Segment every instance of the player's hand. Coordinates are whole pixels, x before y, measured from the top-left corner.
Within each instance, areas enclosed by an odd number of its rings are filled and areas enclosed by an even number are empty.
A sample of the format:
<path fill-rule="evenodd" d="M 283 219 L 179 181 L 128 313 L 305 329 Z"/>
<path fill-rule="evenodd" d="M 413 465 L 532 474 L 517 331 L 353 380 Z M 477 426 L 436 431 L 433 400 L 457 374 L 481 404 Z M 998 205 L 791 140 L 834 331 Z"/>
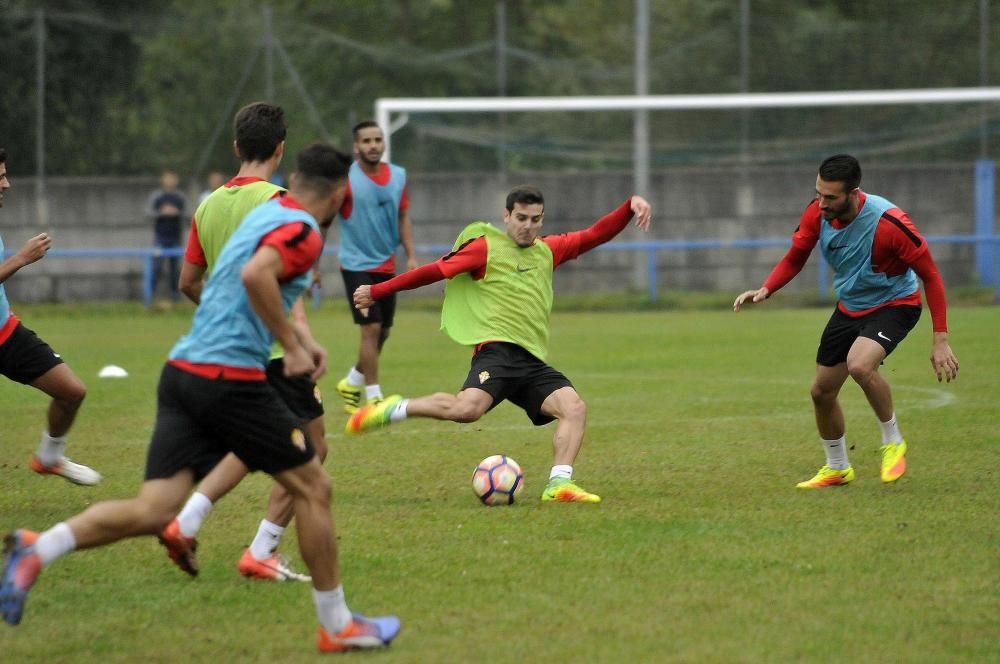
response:
<path fill-rule="evenodd" d="M 304 345 L 296 344 L 293 348 L 286 347 L 283 362 L 283 372 L 286 377 L 298 377 L 310 375 L 315 371 L 316 367 L 313 357 Z"/>
<path fill-rule="evenodd" d="M 407 271 L 412 270 L 418 267 L 418 260 L 414 257 L 407 259 Z"/>
<path fill-rule="evenodd" d="M 770 292 L 766 287 L 762 287 L 755 290 L 748 290 L 737 297 L 733 305 L 733 310 L 738 313 L 741 309 L 742 305 L 749 301 L 755 304 L 763 301 L 769 296 Z"/>
<path fill-rule="evenodd" d="M 315 367 L 310 376 L 315 383 L 326 374 L 328 369 L 328 354 L 326 349 L 317 343 L 313 342 L 307 345 L 307 350 L 310 354 L 313 360 Z"/>
<path fill-rule="evenodd" d="M 52 245 L 52 240 L 46 233 L 42 233 L 29 239 L 17 253 L 24 265 L 28 265 L 37 261 L 44 257 Z"/>
<path fill-rule="evenodd" d="M 634 195 L 631 199 L 631 209 L 635 216 L 635 226 L 643 231 L 648 231 L 651 220 L 651 206 L 642 196 Z"/>
<path fill-rule="evenodd" d="M 353 298 L 355 308 L 361 310 L 364 315 L 367 315 L 367 309 L 371 307 L 375 302 L 371 296 L 371 285 L 361 285 L 354 291 Z"/>
<path fill-rule="evenodd" d="M 950 383 L 952 379 L 956 379 L 959 369 L 958 361 L 951 349 L 947 339 L 947 333 L 936 332 L 934 335 L 934 341 L 930 358 L 931 364 L 939 382 L 943 379 Z"/>
<path fill-rule="evenodd" d="M 169 203 L 163 203 L 158 209 L 158 214 L 165 216 L 179 216 L 181 212 L 179 208 Z"/>

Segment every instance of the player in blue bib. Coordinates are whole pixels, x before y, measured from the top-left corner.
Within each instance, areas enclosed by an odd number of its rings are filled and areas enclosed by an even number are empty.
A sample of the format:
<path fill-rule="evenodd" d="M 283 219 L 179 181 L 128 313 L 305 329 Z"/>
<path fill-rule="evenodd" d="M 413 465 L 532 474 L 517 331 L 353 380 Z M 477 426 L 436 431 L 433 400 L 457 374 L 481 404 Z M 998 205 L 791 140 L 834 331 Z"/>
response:
<path fill-rule="evenodd" d="M 315 606 L 319 622 L 317 647 L 322 653 L 386 646 L 399 631 L 399 620 L 393 616 L 369 619 L 352 614 L 345 601 L 339 573 L 330 504 L 330 482 L 298 419 L 267 383 L 265 373 L 271 345 L 276 338 L 285 349 L 284 372 L 289 376 L 313 374 L 324 352 L 287 317 L 291 305 L 309 283 L 311 270 L 323 249 L 317 219 L 329 220 L 342 202 L 348 158 L 331 147 L 316 144 L 301 152 L 288 196 L 268 202 L 252 211 L 228 240 L 207 283 L 190 332 L 177 342 L 161 375 L 158 391 L 156 423 L 148 452 L 145 481 L 138 496 L 129 500 L 98 503 L 84 512 L 41 533 L 20 529 L 8 535 L 0 586 L 0 607 L 5 621 L 13 625 L 20 623 L 27 594 L 43 568 L 74 550 L 96 547 L 129 537 L 157 534 L 176 516 L 195 483 L 226 454 L 232 451 L 249 469 L 270 473 L 292 495 L 302 557 L 311 573 Z"/>

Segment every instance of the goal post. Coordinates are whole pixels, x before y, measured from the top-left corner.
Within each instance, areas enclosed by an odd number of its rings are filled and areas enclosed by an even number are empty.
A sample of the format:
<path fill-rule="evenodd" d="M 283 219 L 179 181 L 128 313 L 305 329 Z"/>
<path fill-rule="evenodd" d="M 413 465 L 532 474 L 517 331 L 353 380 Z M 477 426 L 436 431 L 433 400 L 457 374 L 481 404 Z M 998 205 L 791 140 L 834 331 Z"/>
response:
<path fill-rule="evenodd" d="M 375 119 L 385 134 L 385 160 L 390 159 L 392 134 L 406 124 L 408 113 L 477 113 L 544 112 L 630 111 L 641 110 L 728 110 L 774 108 L 797 108 L 843 106 L 868 106 L 1000 102 L 1000 87 L 975 87 L 971 88 L 952 88 L 810 92 L 621 96 L 505 97 L 432 98 L 378 98 L 375 104 Z M 400 116 L 394 122 L 393 113 Z"/>

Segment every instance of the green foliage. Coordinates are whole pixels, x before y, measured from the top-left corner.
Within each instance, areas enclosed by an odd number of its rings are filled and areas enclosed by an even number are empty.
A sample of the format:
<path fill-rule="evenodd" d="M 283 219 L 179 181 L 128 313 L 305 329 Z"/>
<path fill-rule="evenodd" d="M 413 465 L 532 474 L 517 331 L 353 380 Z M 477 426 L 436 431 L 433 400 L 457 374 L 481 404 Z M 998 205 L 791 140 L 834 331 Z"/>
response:
<path fill-rule="evenodd" d="M 331 351 L 331 374 L 324 379 L 335 514 L 347 600 L 356 611 L 398 613 L 405 624 L 399 640 L 377 661 L 434 662 L 483 660 L 621 662 L 841 661 L 847 651 L 870 661 L 996 661 L 1000 654 L 995 616 L 1000 608 L 994 519 L 999 491 L 990 474 L 1000 461 L 1000 441 L 995 423 L 1000 357 L 996 352 L 997 307 L 954 307 L 949 317 L 963 374 L 951 385 L 936 383 L 927 360 L 931 331 L 927 315 L 883 367 L 910 450 L 908 474 L 893 486 L 878 481 L 878 427 L 860 390 L 850 381 L 841 394 L 857 481 L 847 488 L 802 493 L 793 487 L 823 463 L 808 394 L 816 342 L 830 309 L 627 313 L 555 313 L 551 362 L 571 378 L 588 404 L 588 432 L 575 472 L 582 485 L 604 496 L 599 506 L 541 504 L 537 499 L 551 462 L 551 426 L 533 429 L 519 410 L 505 403 L 472 425 L 412 420 L 360 438 L 346 438 L 333 385 L 354 358 L 357 333 L 339 302 L 310 315 L 318 337 Z M 306 661 L 314 656 L 315 620 L 309 591 L 305 586 L 253 584 L 237 576 L 236 562 L 263 513 L 270 482 L 255 474 L 218 504 L 200 534 L 201 577 L 192 581 L 169 564 L 161 547 L 149 536 L 71 555 L 46 569 L 33 591 L 21 626 L 0 629 L 3 661 Z M 189 327 L 190 309 L 147 315 L 137 308 L 26 307 L 18 312 L 86 379 L 90 393 L 68 443 L 70 455 L 104 472 L 103 484 L 88 489 L 32 474 L 25 466 L 41 428 L 46 399 L 34 390 L 2 380 L 4 460 L 0 465 L 0 534 L 13 527 L 45 528 L 98 501 L 134 495 L 140 482 L 155 405 L 155 384 L 166 350 Z M 383 356 L 382 385 L 407 396 L 458 388 L 467 370 L 469 354 L 437 332 L 437 315 L 404 307 Z M 470 490 L 471 470 L 481 458 L 498 451 L 514 456 L 526 472 L 525 502 L 509 508 L 483 508 Z M 131 371 L 126 380 L 97 380 L 97 369 L 113 361 Z M 300 567 L 291 530 L 281 546 Z"/>
<path fill-rule="evenodd" d="M 319 137 L 348 147 L 350 125 L 369 116 L 378 97 L 492 96 L 499 92 L 495 2 L 356 0 L 298 0 L 271 4 L 273 49 L 264 49 L 266 3 L 250 0 L 175 0 L 157 5 L 133 0 L 39 2 L 7 0 L 0 2 L 0 40 L 4 45 L 4 95 L 0 96 L 0 140 L 9 150 L 20 174 L 34 172 L 35 96 L 34 8 L 45 8 L 47 34 L 47 171 L 52 174 L 146 174 L 168 166 L 187 172 L 232 169 L 230 122 L 235 107 L 270 95 L 290 113 L 290 153 Z M 778 0 L 753 0 L 749 19 L 751 92 L 972 86 L 979 84 L 979 3 L 968 1 L 943 9 L 937 0 L 871 2 L 790 3 Z M 632 118 L 631 113 L 414 116 L 395 142 L 408 167 L 419 170 L 493 170 L 501 157 L 510 171 L 629 167 Z M 506 95 L 630 95 L 634 90 L 634 1 L 506 0 Z M 898 159 L 968 159 L 977 152 L 981 107 L 946 106 L 883 108 L 876 113 L 836 109 L 750 113 L 747 127 L 752 161 L 812 161 L 830 149 L 849 149 L 867 157 Z M 733 0 L 650 2 L 650 92 L 654 94 L 737 92 L 740 79 L 739 4 Z M 651 125 L 654 164 L 731 162 L 740 157 L 742 121 L 737 113 L 653 113 Z M 990 71 L 1000 71 L 1000 21 L 990 21 Z M 991 152 L 999 147 L 995 108 L 989 109 Z M 991 2 L 994 20 L 1000 8 Z"/>

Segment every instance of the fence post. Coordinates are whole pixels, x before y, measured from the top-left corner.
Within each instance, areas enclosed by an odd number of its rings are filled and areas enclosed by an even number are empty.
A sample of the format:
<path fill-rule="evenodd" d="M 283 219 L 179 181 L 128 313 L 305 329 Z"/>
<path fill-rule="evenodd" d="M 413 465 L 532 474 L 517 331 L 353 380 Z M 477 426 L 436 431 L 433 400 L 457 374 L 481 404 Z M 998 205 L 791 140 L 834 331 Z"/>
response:
<path fill-rule="evenodd" d="M 975 164 L 975 236 L 993 236 L 995 232 L 995 165 L 992 160 L 980 159 Z M 976 269 L 981 285 L 995 287 L 1000 294 L 1000 273 L 996 265 L 996 242 L 975 242 Z"/>
<path fill-rule="evenodd" d="M 647 284 L 647 299 L 650 304 L 657 300 L 658 294 L 657 255 L 656 248 L 647 248 L 647 272 L 646 276 Z"/>
<path fill-rule="evenodd" d="M 143 298 L 144 306 L 147 310 L 151 308 L 153 294 L 152 289 L 153 257 L 151 253 L 146 253 L 143 258 Z"/>

